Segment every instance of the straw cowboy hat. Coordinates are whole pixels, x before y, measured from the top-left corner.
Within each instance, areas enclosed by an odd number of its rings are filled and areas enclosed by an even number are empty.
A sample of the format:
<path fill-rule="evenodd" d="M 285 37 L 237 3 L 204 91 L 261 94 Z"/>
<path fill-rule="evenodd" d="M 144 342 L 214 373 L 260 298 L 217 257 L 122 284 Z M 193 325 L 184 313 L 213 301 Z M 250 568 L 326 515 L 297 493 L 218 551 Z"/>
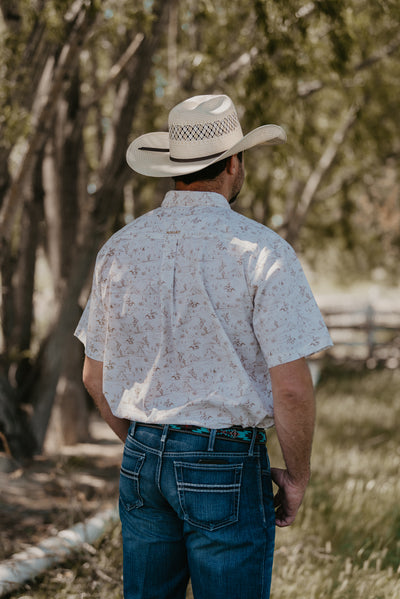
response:
<path fill-rule="evenodd" d="M 232 101 L 227 95 L 200 95 L 187 99 L 176 106 L 169 113 L 168 125 L 169 131 L 148 133 L 137 138 L 129 145 L 126 156 L 128 164 L 133 170 L 141 174 L 154 177 L 172 177 L 196 172 L 218 161 L 260 144 L 273 145 L 286 143 L 286 133 L 280 126 L 272 124 L 260 126 L 244 136 Z"/>

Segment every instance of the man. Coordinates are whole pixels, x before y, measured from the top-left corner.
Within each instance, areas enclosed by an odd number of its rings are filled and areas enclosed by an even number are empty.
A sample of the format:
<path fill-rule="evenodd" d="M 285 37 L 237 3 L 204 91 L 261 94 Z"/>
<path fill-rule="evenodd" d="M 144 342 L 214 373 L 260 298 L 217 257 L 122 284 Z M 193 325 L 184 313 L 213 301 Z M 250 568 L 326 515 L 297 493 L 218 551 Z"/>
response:
<path fill-rule="evenodd" d="M 75 334 L 85 343 L 84 382 L 105 420 L 125 444 L 120 481 L 120 513 L 122 525 L 125 599 L 183 599 L 190 576 L 195 599 L 262 599 L 269 598 L 275 527 L 293 523 L 310 477 L 310 456 L 314 422 L 313 384 L 304 358 L 331 345 L 330 338 L 293 250 L 271 230 L 232 211 L 229 204 L 237 197 L 244 180 L 243 151 L 259 144 L 273 145 L 286 142 L 285 132 L 277 125 L 265 125 L 243 136 L 235 108 L 227 95 L 191 97 L 169 112 L 169 133 L 149 133 L 138 138 L 128 147 L 127 160 L 132 169 L 147 176 L 175 178 L 175 190 L 167 193 L 161 207 L 134 221 L 113 236 L 98 254 L 90 301 Z M 287 469 L 270 469 L 265 442 L 265 430 L 274 424 Z M 274 505 L 272 479 L 278 487 Z"/>

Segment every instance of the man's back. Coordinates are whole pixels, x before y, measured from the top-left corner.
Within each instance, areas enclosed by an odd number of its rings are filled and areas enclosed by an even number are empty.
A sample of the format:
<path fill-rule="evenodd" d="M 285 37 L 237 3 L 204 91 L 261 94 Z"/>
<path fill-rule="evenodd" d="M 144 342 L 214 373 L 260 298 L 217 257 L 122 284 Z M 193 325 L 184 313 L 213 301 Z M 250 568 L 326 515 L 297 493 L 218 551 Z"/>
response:
<path fill-rule="evenodd" d="M 271 230 L 232 211 L 224 197 L 215 193 L 174 191 L 167 194 L 161 208 L 143 216 L 113 236 L 100 252 L 96 269 L 97 283 L 92 292 L 96 310 L 92 311 L 88 330 L 104 330 L 104 337 L 87 344 L 87 355 L 104 362 L 104 392 L 115 414 L 131 420 L 180 424 L 188 421 L 203 426 L 227 427 L 239 421 L 245 426 L 271 426 L 273 413 L 269 369 L 291 353 L 291 360 L 303 355 L 305 347 L 298 347 L 303 328 L 324 326 L 314 316 L 315 303 L 291 248 Z M 295 293 L 288 293 L 287 286 L 299 286 Z M 306 318 L 308 301 L 310 320 Z M 297 317 L 302 313 L 302 325 Z"/>

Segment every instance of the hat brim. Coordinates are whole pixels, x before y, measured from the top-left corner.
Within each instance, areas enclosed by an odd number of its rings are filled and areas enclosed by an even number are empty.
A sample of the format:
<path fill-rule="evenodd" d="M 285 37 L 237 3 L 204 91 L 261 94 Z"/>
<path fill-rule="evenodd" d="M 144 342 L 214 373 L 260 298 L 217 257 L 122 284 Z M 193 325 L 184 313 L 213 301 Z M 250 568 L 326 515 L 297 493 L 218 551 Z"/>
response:
<path fill-rule="evenodd" d="M 248 133 L 230 148 L 222 153 L 202 160 L 195 160 L 191 162 L 178 162 L 171 160 L 169 150 L 169 134 L 165 132 L 156 132 L 143 135 L 134 140 L 129 146 L 126 155 L 128 165 L 135 171 L 146 176 L 157 177 L 173 177 L 197 172 L 225 158 L 249 149 L 258 145 L 277 145 L 285 143 L 287 139 L 285 131 L 278 125 L 269 124 L 261 126 Z"/>

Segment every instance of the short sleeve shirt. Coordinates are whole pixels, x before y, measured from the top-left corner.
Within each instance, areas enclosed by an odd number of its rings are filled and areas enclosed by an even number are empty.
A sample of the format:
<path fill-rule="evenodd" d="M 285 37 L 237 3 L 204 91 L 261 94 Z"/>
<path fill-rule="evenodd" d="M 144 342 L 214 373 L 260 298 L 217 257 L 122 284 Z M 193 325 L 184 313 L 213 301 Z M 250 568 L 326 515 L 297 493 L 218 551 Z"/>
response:
<path fill-rule="evenodd" d="M 138 218 L 111 237 L 98 254 L 90 299 L 74 334 L 84 343 L 86 356 L 103 362 L 103 392 L 115 416 L 147 423 L 190 424 L 218 429 L 234 425 L 268 427 L 273 424 L 273 403 L 269 371 L 271 367 L 306 357 L 331 345 L 330 337 L 300 264 L 292 248 L 280 237 L 268 228 L 233 211 L 224 197 L 216 193 L 172 191 L 167 193 L 161 207 Z"/>

